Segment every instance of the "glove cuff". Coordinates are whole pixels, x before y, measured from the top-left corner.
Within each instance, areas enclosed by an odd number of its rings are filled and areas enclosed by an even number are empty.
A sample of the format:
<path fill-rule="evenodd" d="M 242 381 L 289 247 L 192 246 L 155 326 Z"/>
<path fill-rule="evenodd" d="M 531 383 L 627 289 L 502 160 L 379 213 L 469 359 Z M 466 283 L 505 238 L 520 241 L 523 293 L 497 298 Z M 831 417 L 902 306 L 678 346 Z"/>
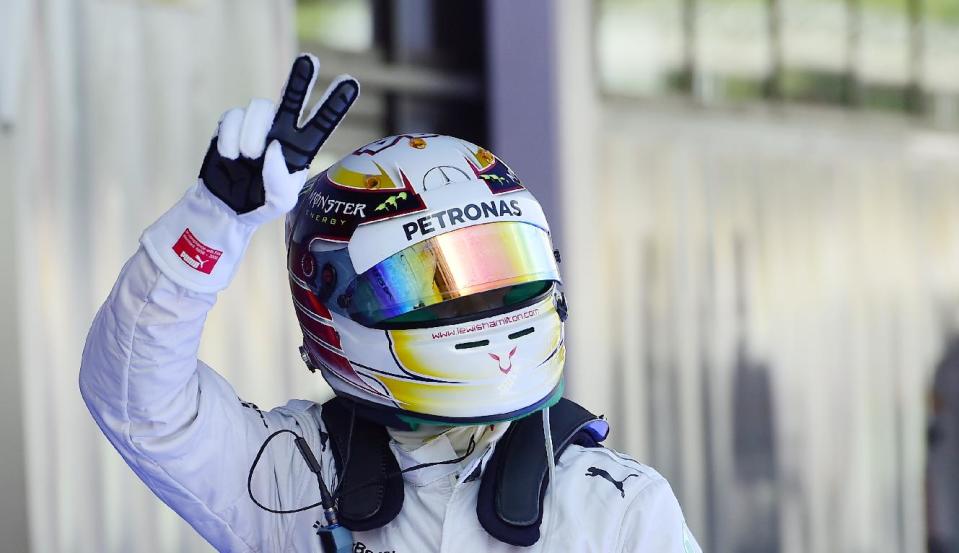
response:
<path fill-rule="evenodd" d="M 220 200 L 212 195 L 202 182 L 198 180 L 174 206 L 143 232 L 139 241 L 152 260 L 164 275 L 180 286 L 197 292 L 214 293 L 226 287 L 230 282 L 256 228 L 239 220 L 234 212 Z"/>

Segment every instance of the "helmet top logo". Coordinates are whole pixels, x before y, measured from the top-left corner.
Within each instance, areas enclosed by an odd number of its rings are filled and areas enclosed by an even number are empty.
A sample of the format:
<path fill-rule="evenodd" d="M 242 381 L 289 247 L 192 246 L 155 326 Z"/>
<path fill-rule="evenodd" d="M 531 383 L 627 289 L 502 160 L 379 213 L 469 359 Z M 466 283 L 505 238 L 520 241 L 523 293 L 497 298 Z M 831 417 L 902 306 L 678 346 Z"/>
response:
<path fill-rule="evenodd" d="M 384 138 L 370 143 L 355 150 L 352 155 L 367 155 L 372 156 L 376 154 L 399 144 L 403 139 L 407 139 L 407 144 L 411 147 L 418 149 L 426 148 L 425 138 L 431 138 L 440 136 L 435 134 L 415 133 L 417 134 L 403 134 Z"/>
<path fill-rule="evenodd" d="M 496 354 L 492 353 L 488 353 L 489 356 L 497 362 L 499 370 L 505 374 L 507 374 L 511 371 L 512 367 L 512 358 L 517 350 L 518 346 L 514 346 L 508 354 L 505 362 L 507 366 L 504 366 L 504 362 L 500 356 Z"/>

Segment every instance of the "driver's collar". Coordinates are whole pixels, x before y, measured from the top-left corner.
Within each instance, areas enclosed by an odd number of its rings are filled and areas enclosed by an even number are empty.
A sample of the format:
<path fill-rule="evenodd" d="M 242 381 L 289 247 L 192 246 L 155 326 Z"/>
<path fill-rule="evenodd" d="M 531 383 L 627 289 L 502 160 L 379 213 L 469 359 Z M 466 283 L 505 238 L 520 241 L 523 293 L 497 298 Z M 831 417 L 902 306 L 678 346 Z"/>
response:
<path fill-rule="evenodd" d="M 481 461 L 491 450 L 491 446 L 509 429 L 510 422 L 502 422 L 490 425 L 472 426 L 431 426 L 423 425 L 415 430 L 399 430 L 387 428 L 391 438 L 390 445 L 401 471 L 420 464 L 444 462 L 462 456 L 468 451 L 471 438 L 476 442 L 471 456 L 457 463 L 433 465 L 403 474 L 405 480 L 416 486 L 425 486 L 441 478 L 457 474 L 463 471 L 473 472 L 477 462 Z"/>

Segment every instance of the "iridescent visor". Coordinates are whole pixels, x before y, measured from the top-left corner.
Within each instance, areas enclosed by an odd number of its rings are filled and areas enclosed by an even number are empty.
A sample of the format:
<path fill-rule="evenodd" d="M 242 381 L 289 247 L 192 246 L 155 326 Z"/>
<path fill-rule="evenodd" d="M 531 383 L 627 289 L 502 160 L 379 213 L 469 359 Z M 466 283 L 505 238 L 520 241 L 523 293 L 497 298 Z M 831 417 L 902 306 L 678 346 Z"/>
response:
<path fill-rule="evenodd" d="M 348 309 L 351 317 L 364 324 L 374 324 L 452 299 L 497 289 L 538 281 L 556 281 L 560 279 L 549 236 L 544 230 L 523 222 L 497 222 L 468 227 L 443 234 L 411 246 L 382 261 L 356 278 L 349 293 L 350 299 Z"/>

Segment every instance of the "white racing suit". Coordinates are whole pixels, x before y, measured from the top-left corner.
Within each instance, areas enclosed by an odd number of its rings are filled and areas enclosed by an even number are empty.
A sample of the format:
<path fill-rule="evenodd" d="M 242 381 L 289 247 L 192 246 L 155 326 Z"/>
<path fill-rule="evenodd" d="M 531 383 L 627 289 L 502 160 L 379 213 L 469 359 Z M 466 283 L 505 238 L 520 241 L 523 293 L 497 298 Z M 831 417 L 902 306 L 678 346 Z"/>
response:
<path fill-rule="evenodd" d="M 324 431 L 318 404 L 296 400 L 266 413 L 242 405 L 230 384 L 196 357 L 204 321 L 216 294 L 193 292 L 172 282 L 141 248 L 126 264 L 112 292 L 94 320 L 83 354 L 79 387 L 94 419 L 133 470 L 162 499 L 220 551 L 319 551 L 314 523 L 324 519 L 319 507 L 293 515 L 276 515 L 256 507 L 247 494 L 247 479 L 254 456 L 268 434 L 286 427 L 305 437 L 332 480 L 333 458 L 319 438 Z M 379 530 L 354 533 L 355 551 L 410 553 L 484 551 L 494 552 L 521 551 L 548 551 L 682 553 L 700 551 L 685 525 L 682 512 L 668 484 L 656 471 L 609 449 L 570 446 L 557 463 L 557 484 L 550 484 L 542 528 L 549 530 L 533 547 L 519 548 L 498 541 L 485 532 L 476 518 L 477 481 L 459 482 L 456 475 L 471 473 L 475 464 L 488 457 L 496 443 L 458 465 L 441 465 L 405 474 L 405 501 L 400 516 Z M 281 436 L 270 444 L 254 475 L 253 492 L 259 501 L 275 509 L 292 509 L 318 501 L 316 482 L 293 443 Z M 449 443 L 439 438 L 409 453 L 395 446 L 400 468 L 458 457 Z M 550 511 L 549 493 L 557 493 L 558 514 Z"/>
<path fill-rule="evenodd" d="M 318 404 L 297 399 L 266 413 L 240 401 L 230 384 L 196 357 L 204 323 L 219 291 L 228 285 L 257 225 L 290 210 L 306 177 L 305 168 L 288 174 L 278 142 L 264 143 L 275 112 L 270 102 L 254 101 L 246 111 L 232 110 L 221 120 L 218 138 L 207 157 L 262 159 L 265 205 L 241 216 L 199 181 L 180 202 L 143 233 L 140 250 L 126 263 L 112 292 L 96 316 L 86 342 L 80 372 L 80 391 L 97 424 L 137 475 L 218 550 L 228 552 L 315 552 L 321 549 L 315 528 L 324 518 L 319 506 L 294 514 L 274 514 L 257 506 L 250 498 L 247 485 L 253 461 L 268 435 L 285 428 L 305 438 L 322 465 L 324 479 L 332 489 L 338 476 Z M 379 529 L 354 532 L 354 553 L 488 552 L 530 551 L 689 553 L 701 551 L 686 527 L 681 509 L 667 482 L 653 470 L 611 450 L 570 445 L 556 465 L 556 482 L 549 484 L 539 542 L 530 547 L 514 547 L 492 537 L 481 527 L 475 511 L 480 480 L 471 478 L 491 454 L 502 431 L 487 433 L 471 456 L 456 464 L 437 465 L 403 474 L 405 500 L 399 516 Z M 296 509 L 319 501 L 318 485 L 290 435 L 283 434 L 268 445 L 252 477 L 251 491 L 260 503 L 274 510 Z M 458 458 L 453 443 L 444 435 L 415 447 L 390 444 L 400 468 Z M 301 103 L 310 88 L 301 83 L 295 91 Z"/>
<path fill-rule="evenodd" d="M 97 424 L 139 477 L 219 551 L 304 552 L 320 551 L 313 524 L 324 519 L 319 507 L 293 515 L 278 515 L 259 509 L 247 495 L 247 479 L 254 456 L 269 433 L 286 427 L 305 437 L 323 465 L 332 486 L 334 462 L 329 449 L 321 441 L 320 405 L 299 399 L 265 413 L 243 405 L 229 383 L 196 357 L 205 317 L 215 300 L 215 293 L 194 292 L 172 282 L 142 248 L 127 263 L 109 297 L 96 316 L 85 346 L 80 374 L 80 391 Z M 609 449 L 570 446 L 557 463 L 557 484 L 550 483 L 542 528 L 551 532 L 531 548 L 512 547 L 489 536 L 479 524 L 475 510 L 479 481 L 457 481 L 458 474 L 468 474 L 492 452 L 495 442 L 458 465 L 441 465 L 405 474 L 405 500 L 400 516 L 379 530 L 354 533 L 354 551 L 410 553 L 480 551 L 498 552 L 521 551 L 548 551 L 686 553 L 700 551 L 685 525 L 682 511 L 667 482 L 654 470 Z M 318 501 L 317 484 L 290 438 L 280 436 L 269 445 L 256 470 L 252 490 L 259 501 L 277 510 L 298 508 Z M 440 437 L 411 452 L 395 447 L 400 468 L 458 457 L 450 444 Z M 550 511 L 549 493 L 557 493 L 556 513 Z"/>

